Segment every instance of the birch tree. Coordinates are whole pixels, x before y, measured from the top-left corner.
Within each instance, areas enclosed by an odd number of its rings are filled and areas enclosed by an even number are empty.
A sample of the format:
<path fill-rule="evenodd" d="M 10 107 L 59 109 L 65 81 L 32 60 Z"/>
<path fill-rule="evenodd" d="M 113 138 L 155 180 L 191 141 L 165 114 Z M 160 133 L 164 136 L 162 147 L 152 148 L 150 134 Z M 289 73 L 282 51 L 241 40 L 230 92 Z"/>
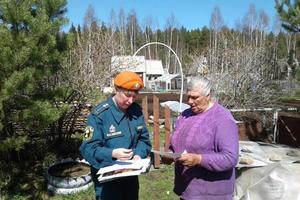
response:
<path fill-rule="evenodd" d="M 109 86 L 111 78 L 114 75 L 110 68 L 111 57 L 118 51 L 117 45 L 113 45 L 117 43 L 112 35 L 112 32 L 105 29 L 92 29 L 91 25 L 95 24 L 99 26 L 97 22 L 97 17 L 90 12 L 91 8 L 87 9 L 87 14 L 85 18 L 85 22 L 84 26 L 86 31 L 80 35 L 77 31 L 76 34 L 76 44 L 70 52 L 69 56 L 67 60 L 64 64 L 64 72 L 63 81 L 81 94 L 81 96 L 89 98 L 94 99 L 96 95 L 101 93 L 100 90 L 105 86 Z"/>
<path fill-rule="evenodd" d="M 227 60 L 229 67 L 228 73 L 212 73 L 209 75 L 214 82 L 216 90 L 222 98 L 220 101 L 225 105 L 229 107 L 244 108 L 254 107 L 268 105 L 273 103 L 275 99 L 273 94 L 274 90 L 271 85 L 269 81 L 270 77 L 266 76 L 271 74 L 272 69 L 268 67 L 269 60 L 270 56 L 265 48 L 254 47 L 248 46 L 242 46 L 232 47 L 235 45 L 231 45 L 231 47 L 227 49 Z M 262 73 L 256 69 L 260 68 L 266 73 Z"/>
<path fill-rule="evenodd" d="M 250 4 L 247 12 L 245 16 L 244 17 L 243 22 L 244 20 L 243 28 L 245 32 L 245 34 L 244 43 L 247 44 L 248 42 L 246 41 L 249 41 L 250 46 L 251 45 L 253 45 L 257 47 L 258 43 L 258 37 L 255 33 L 257 29 L 257 15 L 256 8 L 254 4 Z"/>
<path fill-rule="evenodd" d="M 217 71 L 218 67 L 218 56 L 219 56 L 218 52 L 219 34 L 224 24 L 220 9 L 217 7 L 215 7 L 212 13 L 210 20 L 210 26 L 211 32 L 210 39 L 210 52 L 209 57 L 211 69 L 211 71 Z"/>
<path fill-rule="evenodd" d="M 85 14 L 84 19 L 83 27 L 84 31 L 89 32 L 89 29 L 93 27 L 93 24 L 98 24 L 97 17 L 95 13 L 95 11 L 92 5 L 89 5 L 87 9 Z"/>
<path fill-rule="evenodd" d="M 152 34 L 152 25 L 153 21 L 151 16 L 149 16 L 145 18 L 144 23 L 144 29 L 145 43 L 147 43 L 151 42 Z M 151 48 L 150 44 L 147 48 L 148 54 L 148 56 L 150 60 L 152 59 L 151 52 Z"/>
<path fill-rule="evenodd" d="M 113 56 L 115 54 L 114 50 L 115 42 L 114 44 L 115 40 L 115 34 L 117 26 L 117 23 L 115 11 L 112 9 L 110 12 L 110 16 L 108 24 L 108 28 L 110 37 L 109 41 L 111 42 L 111 48 L 110 48 L 113 52 L 112 51 Z"/>
<path fill-rule="evenodd" d="M 259 39 L 260 37 L 259 42 L 260 40 L 259 45 L 260 48 L 264 46 L 266 37 L 266 34 L 268 30 L 269 21 L 269 17 L 268 16 L 264 10 L 261 10 L 259 13 L 258 26 L 258 30 L 260 34 Z"/>
<path fill-rule="evenodd" d="M 126 19 L 124 10 L 121 8 L 119 12 L 118 19 L 118 25 L 120 33 L 119 38 L 120 54 L 123 55 L 126 53 Z"/>
<path fill-rule="evenodd" d="M 170 17 L 167 18 L 166 27 L 166 33 L 165 38 L 166 36 L 166 42 L 168 46 L 172 48 L 173 36 L 173 32 L 176 25 L 176 19 L 174 14 L 172 13 Z M 166 69 L 167 67 L 168 71 L 170 70 L 171 58 L 171 51 L 170 49 L 166 49 L 165 59 L 166 65 Z M 173 70 L 174 72 L 174 69 Z"/>
<path fill-rule="evenodd" d="M 130 52 L 132 56 L 137 49 L 136 44 L 136 43 L 138 28 L 137 18 L 135 10 L 132 10 L 129 15 L 128 17 L 127 24 L 129 38 L 130 44 Z"/>
<path fill-rule="evenodd" d="M 291 60 L 295 60 L 297 62 L 295 58 L 297 36 L 295 33 L 299 33 L 300 31 L 300 12 L 299 14 L 300 6 L 300 2 L 298 1 L 292 1 L 276 0 L 276 7 L 277 11 L 280 16 L 282 23 L 282 25 L 290 34 L 286 41 L 287 43 L 288 54 L 291 59 Z M 289 66 L 292 67 L 292 73 L 295 74 L 295 66 Z M 292 53 L 290 50 L 292 45 Z M 290 65 L 294 62 L 290 62 L 289 65 Z M 294 38 L 293 40 L 291 39 Z M 289 73 L 288 76 L 289 78 Z"/>

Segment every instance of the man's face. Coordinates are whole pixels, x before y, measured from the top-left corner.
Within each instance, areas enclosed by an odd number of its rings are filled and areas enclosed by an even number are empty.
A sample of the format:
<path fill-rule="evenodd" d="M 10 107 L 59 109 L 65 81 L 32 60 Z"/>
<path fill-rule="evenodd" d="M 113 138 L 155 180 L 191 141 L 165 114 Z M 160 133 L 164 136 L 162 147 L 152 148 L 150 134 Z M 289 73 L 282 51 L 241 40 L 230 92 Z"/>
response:
<path fill-rule="evenodd" d="M 138 95 L 138 91 L 134 91 L 122 89 L 117 89 L 116 91 L 115 100 L 118 106 L 121 110 L 127 110 L 130 105 L 134 102 Z"/>
<path fill-rule="evenodd" d="M 193 112 L 196 113 L 201 113 L 207 109 L 209 104 L 210 96 L 211 95 L 205 96 L 201 95 L 198 91 L 194 91 L 192 90 L 187 92 L 187 101 L 188 105 L 190 105 Z"/>

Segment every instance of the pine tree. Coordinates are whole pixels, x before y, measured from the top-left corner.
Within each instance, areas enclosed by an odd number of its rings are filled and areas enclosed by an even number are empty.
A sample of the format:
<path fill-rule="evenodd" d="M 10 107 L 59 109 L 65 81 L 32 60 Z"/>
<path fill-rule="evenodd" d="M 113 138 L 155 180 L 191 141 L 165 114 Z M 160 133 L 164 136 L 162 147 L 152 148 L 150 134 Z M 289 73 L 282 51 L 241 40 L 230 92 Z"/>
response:
<path fill-rule="evenodd" d="M 0 144 L 0 150 L 5 150 L 5 146 L 10 149 L 21 148 L 20 143 L 25 143 L 27 135 L 19 136 L 15 134 L 14 124 L 22 125 L 26 134 L 34 131 L 38 132 L 59 119 L 60 115 L 67 110 L 67 106 L 57 106 L 57 102 L 61 101 L 65 93 L 63 88 L 57 86 L 57 73 L 61 68 L 61 63 L 67 48 L 66 39 L 65 35 L 60 32 L 61 27 L 68 21 L 64 16 L 66 9 L 66 0 L 0 0 L 0 7 L 0 72 Z"/>
<path fill-rule="evenodd" d="M 300 32 L 300 1 L 297 0 L 293 1 L 280 0 L 276 0 L 276 8 L 279 15 L 283 23 L 282 26 L 289 31 L 294 32 Z"/>

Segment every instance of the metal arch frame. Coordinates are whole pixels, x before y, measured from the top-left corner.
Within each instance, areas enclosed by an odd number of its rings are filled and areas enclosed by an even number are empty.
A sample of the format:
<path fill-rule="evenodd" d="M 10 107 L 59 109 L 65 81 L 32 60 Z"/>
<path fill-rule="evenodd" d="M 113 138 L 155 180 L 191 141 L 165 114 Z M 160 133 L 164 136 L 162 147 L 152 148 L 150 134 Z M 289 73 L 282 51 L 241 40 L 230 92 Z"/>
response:
<path fill-rule="evenodd" d="M 172 51 L 172 52 L 175 56 L 178 62 L 180 67 L 181 79 L 181 86 L 180 97 L 179 112 L 181 112 L 182 103 L 183 95 L 183 84 L 184 80 L 183 75 L 182 66 L 180 61 L 177 55 L 173 49 L 167 45 L 163 43 L 159 42 L 150 42 L 148 43 L 147 43 L 142 46 L 137 50 L 136 51 L 133 55 L 134 56 L 136 56 L 139 51 L 145 47 L 153 44 L 157 44 L 162 45 Z"/>

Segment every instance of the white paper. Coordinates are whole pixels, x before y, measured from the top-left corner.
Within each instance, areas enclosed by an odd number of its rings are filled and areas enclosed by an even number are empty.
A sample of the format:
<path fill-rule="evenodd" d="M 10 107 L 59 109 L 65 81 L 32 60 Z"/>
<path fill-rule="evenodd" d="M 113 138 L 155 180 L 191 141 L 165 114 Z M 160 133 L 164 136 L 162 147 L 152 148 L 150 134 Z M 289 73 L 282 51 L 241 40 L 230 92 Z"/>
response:
<path fill-rule="evenodd" d="M 143 173 L 146 173 L 150 167 L 151 163 L 150 158 L 145 158 L 147 159 L 136 160 L 116 161 L 114 165 L 109 166 L 102 168 L 98 169 L 97 175 L 99 175 L 98 180 L 100 182 L 104 182 L 127 176 L 132 176 L 139 175 Z M 130 170 L 128 171 L 122 171 L 124 170 Z"/>

